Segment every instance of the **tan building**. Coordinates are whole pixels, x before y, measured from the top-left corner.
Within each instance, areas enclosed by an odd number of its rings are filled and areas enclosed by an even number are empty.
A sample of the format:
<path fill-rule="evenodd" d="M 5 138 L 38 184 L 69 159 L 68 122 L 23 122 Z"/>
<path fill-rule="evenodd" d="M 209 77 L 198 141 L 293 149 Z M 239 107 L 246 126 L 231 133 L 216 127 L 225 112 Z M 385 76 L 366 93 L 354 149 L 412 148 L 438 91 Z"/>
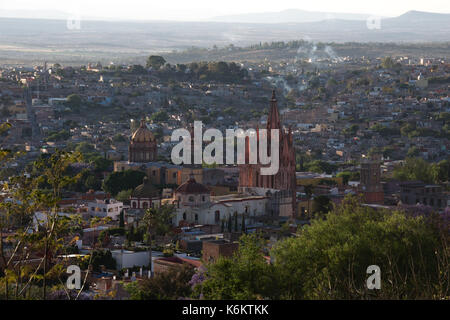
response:
<path fill-rule="evenodd" d="M 129 161 L 143 163 L 148 162 L 155 161 L 157 156 L 157 143 L 155 138 L 153 134 L 147 127 L 145 123 L 145 119 L 142 119 L 139 127 L 132 136 L 129 147 Z"/>

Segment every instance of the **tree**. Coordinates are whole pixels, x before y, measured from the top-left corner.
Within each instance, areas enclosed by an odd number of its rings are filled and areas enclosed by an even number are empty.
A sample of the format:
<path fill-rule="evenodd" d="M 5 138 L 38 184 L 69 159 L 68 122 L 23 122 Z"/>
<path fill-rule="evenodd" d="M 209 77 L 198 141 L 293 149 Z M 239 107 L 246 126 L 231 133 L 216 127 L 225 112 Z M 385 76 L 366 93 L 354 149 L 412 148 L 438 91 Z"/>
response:
<path fill-rule="evenodd" d="M 118 193 L 115 198 L 116 198 L 116 200 L 129 204 L 130 198 L 131 195 L 133 190 L 131 189 L 127 190 L 123 190 Z"/>
<path fill-rule="evenodd" d="M 67 102 L 66 100 L 67 105 L 76 109 L 80 108 L 82 101 L 81 97 L 77 94 L 72 94 L 67 97 Z"/>
<path fill-rule="evenodd" d="M 329 212 L 332 208 L 332 204 L 330 198 L 326 196 L 322 195 L 319 195 L 314 198 L 312 206 L 312 210 L 314 214 L 321 213 L 321 214 L 325 214 Z"/>
<path fill-rule="evenodd" d="M 272 298 L 277 298 L 278 291 L 273 287 L 277 282 L 271 265 L 267 264 L 263 256 L 264 240 L 257 234 L 250 234 L 241 236 L 239 243 L 239 249 L 233 257 L 229 258 L 220 257 L 215 263 L 207 264 L 206 278 L 201 284 L 197 285 L 194 291 L 195 297 L 202 293 L 205 299 L 237 299 L 241 300 Z"/>
<path fill-rule="evenodd" d="M 123 208 L 120 212 L 119 219 L 119 226 L 120 228 L 124 228 L 125 227 L 124 220 L 124 213 Z"/>
<path fill-rule="evenodd" d="M 438 231 L 432 219 L 441 221 L 439 215 L 434 215 L 433 219 L 422 216 L 413 216 L 401 211 L 377 210 L 361 206 L 359 198 L 350 196 L 345 199 L 342 205 L 328 214 L 326 219 L 317 219 L 312 221 L 311 226 L 301 230 L 297 237 L 283 240 L 276 245 L 272 252 L 275 269 L 279 276 L 280 289 L 283 298 L 298 299 L 365 299 L 369 298 L 390 299 L 417 299 L 430 298 L 439 299 L 449 294 L 449 288 L 444 284 L 449 282 L 448 268 L 444 266 L 448 263 L 448 223 L 443 231 Z M 382 290 L 373 291 L 366 288 L 366 268 L 371 265 L 378 265 L 382 271 Z"/>
<path fill-rule="evenodd" d="M 151 119 L 155 122 L 164 122 L 168 120 L 169 119 L 168 115 L 165 111 L 161 110 L 161 111 L 156 112 L 152 114 Z"/>
<path fill-rule="evenodd" d="M 436 164 L 433 164 L 431 169 L 433 177 L 435 183 L 443 183 L 449 181 L 450 181 L 450 161 L 448 160 L 443 160 Z"/>
<path fill-rule="evenodd" d="M 166 63 L 166 60 L 161 56 L 151 55 L 147 60 L 146 67 L 148 68 L 152 67 L 151 68 L 158 70 Z"/>
<path fill-rule="evenodd" d="M 152 278 L 128 285 L 124 288 L 130 293 L 130 298 L 134 300 L 173 300 L 181 298 L 189 297 L 191 293 L 191 288 L 189 283 L 194 273 L 194 271 L 192 267 L 188 265 L 181 265 L 183 266 L 170 268 L 169 270 L 159 274 Z"/>
<path fill-rule="evenodd" d="M 142 183 L 145 173 L 140 171 L 132 170 L 124 170 L 126 171 L 114 172 L 107 176 L 103 182 L 102 186 L 103 190 L 110 193 L 115 196 L 121 191 L 126 190 L 133 189 Z"/>
<path fill-rule="evenodd" d="M 342 177 L 343 183 L 345 185 L 347 185 L 349 181 L 351 176 L 352 176 L 352 173 L 347 171 L 342 171 L 344 172 L 340 172 L 335 176 L 337 177 L 339 177 L 337 178 Z"/>
<path fill-rule="evenodd" d="M 398 180 L 409 181 L 417 180 L 422 181 L 426 183 L 434 183 L 433 173 L 432 175 L 431 165 L 421 158 L 406 158 L 405 163 L 395 168 L 393 174 L 394 178 Z"/>

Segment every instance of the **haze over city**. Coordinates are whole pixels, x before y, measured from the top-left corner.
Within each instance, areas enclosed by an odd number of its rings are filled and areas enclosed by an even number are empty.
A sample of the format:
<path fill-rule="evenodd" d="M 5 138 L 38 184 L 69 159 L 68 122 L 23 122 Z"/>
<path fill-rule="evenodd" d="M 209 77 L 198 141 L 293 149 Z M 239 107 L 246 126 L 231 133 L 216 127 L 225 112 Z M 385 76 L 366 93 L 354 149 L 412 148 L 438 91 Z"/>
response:
<path fill-rule="evenodd" d="M 141 306 L 149 318 L 160 312 L 166 319 L 227 318 L 279 318 L 290 311 L 299 316 L 306 314 L 305 300 L 319 300 L 310 306 L 315 317 L 328 310 L 335 319 L 340 305 L 345 309 L 344 318 L 381 312 L 379 318 L 391 315 L 369 300 L 434 300 L 432 311 L 450 300 L 450 1 L 330 1 L 205 1 L 94 1 L 19 0 L 0 2 L 0 295 L 2 320 L 16 315 L 32 319 L 43 312 L 64 318 L 66 314 L 94 317 L 84 304 L 67 305 L 62 313 L 37 305 L 32 308 L 2 302 L 13 300 L 112 300 L 114 304 L 95 305 L 102 319 L 121 308 L 133 316 Z M 354 312 L 352 301 L 368 300 L 364 313 Z M 402 305 L 410 311 L 425 309 L 422 303 Z M 144 304 L 116 304 L 118 300 L 146 300 Z M 5 306 L 14 310 L 6 316 Z M 398 319 L 407 317 L 403 309 Z"/>
<path fill-rule="evenodd" d="M 165 20 L 188 21 L 206 21 L 215 20 L 215 17 L 220 16 L 256 13 L 278 12 L 288 10 L 301 10 L 322 12 L 364 14 L 387 17 L 394 17 L 411 10 L 441 13 L 450 13 L 450 3 L 445 0 L 422 1 L 418 0 L 408 1 L 391 1 L 387 0 L 375 1 L 360 1 L 356 0 L 338 1 L 329 0 L 309 1 L 286 0 L 276 1 L 241 1 L 237 0 L 223 1 L 198 0 L 190 1 L 177 0 L 161 1 L 148 1 L 132 0 L 128 1 L 106 0 L 94 1 L 84 0 L 65 2 L 67 1 L 47 0 L 38 1 L 26 0 L 9 1 L 1 0 L 0 5 L 0 16 L 38 18 L 60 18 L 68 14 L 79 14 L 86 19 L 138 20 Z"/>

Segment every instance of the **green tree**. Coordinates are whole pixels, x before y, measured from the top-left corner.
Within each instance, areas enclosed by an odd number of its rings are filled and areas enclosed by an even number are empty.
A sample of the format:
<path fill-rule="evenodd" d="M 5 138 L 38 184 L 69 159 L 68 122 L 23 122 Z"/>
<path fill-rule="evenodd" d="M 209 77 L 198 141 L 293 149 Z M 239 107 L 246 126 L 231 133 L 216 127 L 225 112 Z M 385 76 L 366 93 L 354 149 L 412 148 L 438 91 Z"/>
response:
<path fill-rule="evenodd" d="M 175 300 L 181 298 L 189 297 L 191 293 L 191 287 L 189 283 L 194 273 L 193 267 L 186 265 L 182 265 L 184 266 L 172 268 L 165 272 L 159 274 L 152 278 L 128 285 L 124 288 L 130 293 L 130 298 L 134 300 Z"/>
<path fill-rule="evenodd" d="M 325 214 L 332 210 L 332 205 L 331 201 L 329 197 L 322 195 L 320 195 L 313 198 L 312 210 L 314 214 Z"/>
<path fill-rule="evenodd" d="M 276 275 L 271 265 L 267 263 L 263 255 L 264 241 L 258 234 L 251 234 L 249 235 L 244 235 L 240 238 L 238 250 L 234 256 L 230 258 L 220 258 L 214 263 L 207 264 L 207 277 L 195 290 L 197 294 L 202 293 L 206 299 L 237 299 L 241 300 L 271 298 L 277 298 L 277 290 L 273 287 L 276 282 Z"/>
<path fill-rule="evenodd" d="M 147 60 L 146 67 L 148 68 L 152 67 L 151 68 L 158 70 L 166 63 L 166 60 L 161 56 L 151 55 Z"/>
<path fill-rule="evenodd" d="M 433 183 L 434 179 L 431 165 L 422 158 L 406 158 L 405 163 L 395 168 L 393 175 L 395 179 L 406 181 L 410 181 L 419 180 L 428 183 Z"/>
<path fill-rule="evenodd" d="M 72 94 L 68 96 L 67 95 L 67 100 L 66 102 L 69 107 L 73 107 L 73 108 L 77 109 L 81 107 L 82 100 L 80 96 L 77 94 Z"/>
<path fill-rule="evenodd" d="M 436 164 L 433 164 L 431 169 L 433 177 L 435 183 L 442 183 L 450 181 L 450 161 L 448 160 L 443 160 Z"/>
<path fill-rule="evenodd" d="M 301 230 L 297 237 L 285 239 L 278 243 L 272 252 L 275 262 L 274 266 L 280 278 L 282 297 L 293 299 L 367 299 L 371 298 L 388 299 L 417 299 L 430 298 L 439 299 L 448 295 L 449 289 L 447 285 L 449 280 L 448 264 L 448 226 L 440 233 L 432 222 L 423 216 L 412 216 L 399 211 L 377 210 L 362 206 L 358 197 L 347 197 L 341 205 L 328 214 L 326 219 L 313 220 L 311 226 Z M 371 265 L 378 265 L 382 271 L 381 283 L 382 290 L 367 290 L 366 285 L 366 268 Z M 434 216 L 437 220 L 440 216 Z"/>
<path fill-rule="evenodd" d="M 138 185 L 142 184 L 143 179 L 145 175 L 143 172 L 134 170 L 126 170 L 124 171 L 114 172 L 108 175 L 103 182 L 102 187 L 104 191 L 108 192 L 113 195 L 117 195 L 120 191 L 132 189 L 136 188 Z"/>
<path fill-rule="evenodd" d="M 128 204 L 130 201 L 130 197 L 132 193 L 133 189 L 129 189 L 127 190 L 123 190 L 118 193 L 115 198 L 119 201 L 123 202 Z"/>

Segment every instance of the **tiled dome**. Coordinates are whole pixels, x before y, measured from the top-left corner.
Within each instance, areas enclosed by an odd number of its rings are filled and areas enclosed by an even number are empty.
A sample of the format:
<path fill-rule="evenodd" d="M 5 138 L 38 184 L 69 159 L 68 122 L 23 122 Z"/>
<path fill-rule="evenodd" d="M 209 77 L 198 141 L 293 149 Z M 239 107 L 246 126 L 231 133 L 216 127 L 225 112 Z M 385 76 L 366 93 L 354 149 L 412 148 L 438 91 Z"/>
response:
<path fill-rule="evenodd" d="M 147 177 L 144 177 L 143 182 L 144 183 L 140 185 L 135 188 L 132 193 L 131 197 L 134 198 L 154 198 L 159 196 L 159 192 L 150 182 Z"/>
<path fill-rule="evenodd" d="M 155 138 L 153 134 L 147 127 L 143 118 L 140 123 L 140 127 L 134 132 L 131 138 L 132 143 L 133 142 L 144 142 L 155 141 Z"/>

